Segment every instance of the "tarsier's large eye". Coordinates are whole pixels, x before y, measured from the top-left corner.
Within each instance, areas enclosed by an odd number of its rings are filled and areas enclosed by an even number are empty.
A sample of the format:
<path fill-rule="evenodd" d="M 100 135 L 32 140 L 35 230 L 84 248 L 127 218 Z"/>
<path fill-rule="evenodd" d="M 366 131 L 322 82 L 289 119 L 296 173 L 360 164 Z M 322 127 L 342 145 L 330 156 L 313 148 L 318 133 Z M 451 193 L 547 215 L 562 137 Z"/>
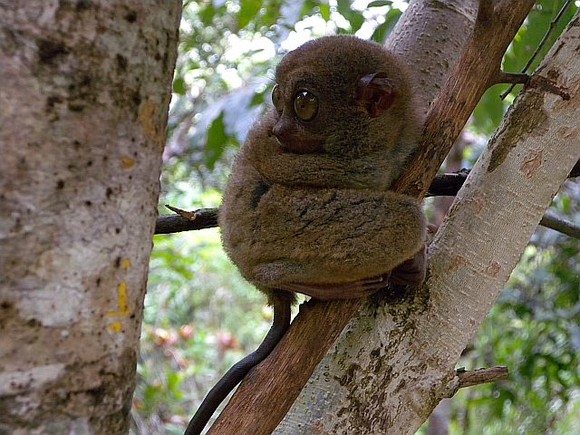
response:
<path fill-rule="evenodd" d="M 281 93 L 280 89 L 278 84 L 276 84 L 273 89 L 272 92 L 272 100 L 273 104 L 277 111 L 281 113 L 283 109 L 283 105 Z"/>
<path fill-rule="evenodd" d="M 296 95 L 294 101 L 294 110 L 296 114 L 301 120 L 305 121 L 309 121 L 313 119 L 316 115 L 318 111 L 318 100 L 316 96 L 310 92 L 306 90 L 300 90 Z"/>

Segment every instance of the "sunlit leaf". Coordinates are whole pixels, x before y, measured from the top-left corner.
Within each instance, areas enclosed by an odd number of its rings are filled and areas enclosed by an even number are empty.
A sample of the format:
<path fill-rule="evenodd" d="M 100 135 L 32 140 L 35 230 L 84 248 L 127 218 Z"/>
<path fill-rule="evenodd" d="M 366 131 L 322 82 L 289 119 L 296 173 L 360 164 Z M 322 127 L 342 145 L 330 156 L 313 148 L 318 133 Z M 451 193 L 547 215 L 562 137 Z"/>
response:
<path fill-rule="evenodd" d="M 181 77 L 176 77 L 174 81 L 173 82 L 173 92 L 180 95 L 185 95 L 186 91 L 186 89 L 185 80 Z"/>
<path fill-rule="evenodd" d="M 385 17 L 385 22 L 376 27 L 371 38 L 374 41 L 383 44 L 388 36 L 392 31 L 400 17 L 402 13 L 399 9 L 393 8 L 388 11 Z"/>
<path fill-rule="evenodd" d="M 364 24 L 365 20 L 361 12 L 356 10 L 352 9 L 350 1 L 346 0 L 338 0 L 337 5 L 337 10 L 350 24 L 350 29 L 348 29 L 348 33 L 355 33 Z"/>
<path fill-rule="evenodd" d="M 200 14 L 199 12 L 199 17 L 204 25 L 207 26 L 211 25 L 215 14 L 216 10 L 214 7 L 213 3 L 208 3 L 205 8 L 201 9 Z"/>

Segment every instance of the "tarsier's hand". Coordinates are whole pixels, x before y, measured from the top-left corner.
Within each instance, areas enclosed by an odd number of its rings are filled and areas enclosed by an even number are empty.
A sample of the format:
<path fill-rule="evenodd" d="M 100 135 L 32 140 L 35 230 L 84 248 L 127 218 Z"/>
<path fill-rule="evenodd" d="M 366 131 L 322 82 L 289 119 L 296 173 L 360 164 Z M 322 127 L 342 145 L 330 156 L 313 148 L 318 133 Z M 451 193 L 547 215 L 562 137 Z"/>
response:
<path fill-rule="evenodd" d="M 357 281 L 333 284 L 308 284 L 290 283 L 280 286 L 280 290 L 305 294 L 319 300 L 349 299 L 354 298 L 359 298 L 368 296 L 386 287 L 389 273 L 380 276 Z"/>
<path fill-rule="evenodd" d="M 399 287 L 409 286 L 414 287 L 421 285 L 425 279 L 426 273 L 426 250 L 424 246 L 420 251 L 416 253 L 413 257 L 405 261 L 394 269 L 391 272 L 389 279 L 390 286 Z"/>

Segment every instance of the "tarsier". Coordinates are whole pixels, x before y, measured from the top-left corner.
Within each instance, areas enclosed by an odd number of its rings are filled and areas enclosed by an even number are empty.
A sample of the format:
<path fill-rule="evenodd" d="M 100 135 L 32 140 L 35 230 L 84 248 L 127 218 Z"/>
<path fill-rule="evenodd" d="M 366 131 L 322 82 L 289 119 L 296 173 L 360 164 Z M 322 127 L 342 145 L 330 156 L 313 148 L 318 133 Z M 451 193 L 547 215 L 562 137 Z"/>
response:
<path fill-rule="evenodd" d="M 267 295 L 269 303 L 274 307 L 274 324 L 259 349 L 234 366 L 211 391 L 189 425 L 186 434 L 200 433 L 216 407 L 254 365 L 266 357 L 287 329 L 290 319 L 290 306 L 299 292 L 320 300 L 359 298 L 371 294 L 389 285 L 419 285 L 425 277 L 424 244 L 426 223 L 421 207 L 415 199 L 387 190 L 404 169 L 406 160 L 417 148 L 420 123 L 415 111 L 408 74 L 396 57 L 380 45 L 348 36 L 330 36 L 311 41 L 286 55 L 276 69 L 276 82 L 272 94 L 273 108 L 253 126 L 233 166 L 219 214 L 219 220 L 225 249 L 244 277 Z"/>

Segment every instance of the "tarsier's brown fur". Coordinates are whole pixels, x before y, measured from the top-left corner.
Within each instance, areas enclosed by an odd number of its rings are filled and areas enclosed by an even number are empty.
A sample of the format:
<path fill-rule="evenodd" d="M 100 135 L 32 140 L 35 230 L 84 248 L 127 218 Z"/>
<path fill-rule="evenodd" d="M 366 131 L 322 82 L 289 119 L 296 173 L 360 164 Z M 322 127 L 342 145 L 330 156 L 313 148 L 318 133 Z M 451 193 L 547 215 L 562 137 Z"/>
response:
<path fill-rule="evenodd" d="M 386 287 L 388 282 L 395 285 L 420 284 L 425 274 L 424 254 L 425 218 L 416 199 L 387 190 L 404 169 L 406 160 L 417 147 L 420 124 L 414 108 L 409 76 L 396 57 L 377 44 L 346 36 L 333 36 L 312 41 L 285 56 L 276 70 L 275 107 L 253 126 L 233 166 L 219 214 L 219 220 L 225 249 L 244 277 L 267 295 L 275 313 L 275 324 L 258 350 L 234 366 L 210 392 L 188 426 L 187 435 L 200 433 L 216 407 L 249 370 L 267 355 L 284 333 L 290 318 L 290 304 L 297 292 L 323 300 L 363 297 Z M 316 110 L 307 111 L 307 117 L 299 116 L 296 106 L 299 93 L 317 103 Z"/>
<path fill-rule="evenodd" d="M 234 164 L 220 211 L 220 223 L 226 250 L 245 278 L 270 296 L 299 292 L 321 299 L 360 297 L 387 285 L 377 280 L 422 249 L 425 235 L 425 222 L 421 208 L 415 199 L 386 190 L 403 170 L 406 159 L 416 149 L 419 130 L 419 120 L 414 108 L 407 74 L 395 57 L 379 45 L 348 36 L 333 36 L 312 41 L 285 56 L 275 72 L 283 107 L 281 113 L 275 107 L 254 125 Z M 304 122 L 296 117 L 292 106 L 296 93 L 305 88 L 318 97 L 318 113 L 313 120 Z M 365 86 L 388 87 L 388 107 L 372 111 L 373 101 L 382 96 L 383 89 L 376 89 L 375 94 L 365 95 Z M 376 83 L 360 83 L 361 78 L 374 74 Z"/>

